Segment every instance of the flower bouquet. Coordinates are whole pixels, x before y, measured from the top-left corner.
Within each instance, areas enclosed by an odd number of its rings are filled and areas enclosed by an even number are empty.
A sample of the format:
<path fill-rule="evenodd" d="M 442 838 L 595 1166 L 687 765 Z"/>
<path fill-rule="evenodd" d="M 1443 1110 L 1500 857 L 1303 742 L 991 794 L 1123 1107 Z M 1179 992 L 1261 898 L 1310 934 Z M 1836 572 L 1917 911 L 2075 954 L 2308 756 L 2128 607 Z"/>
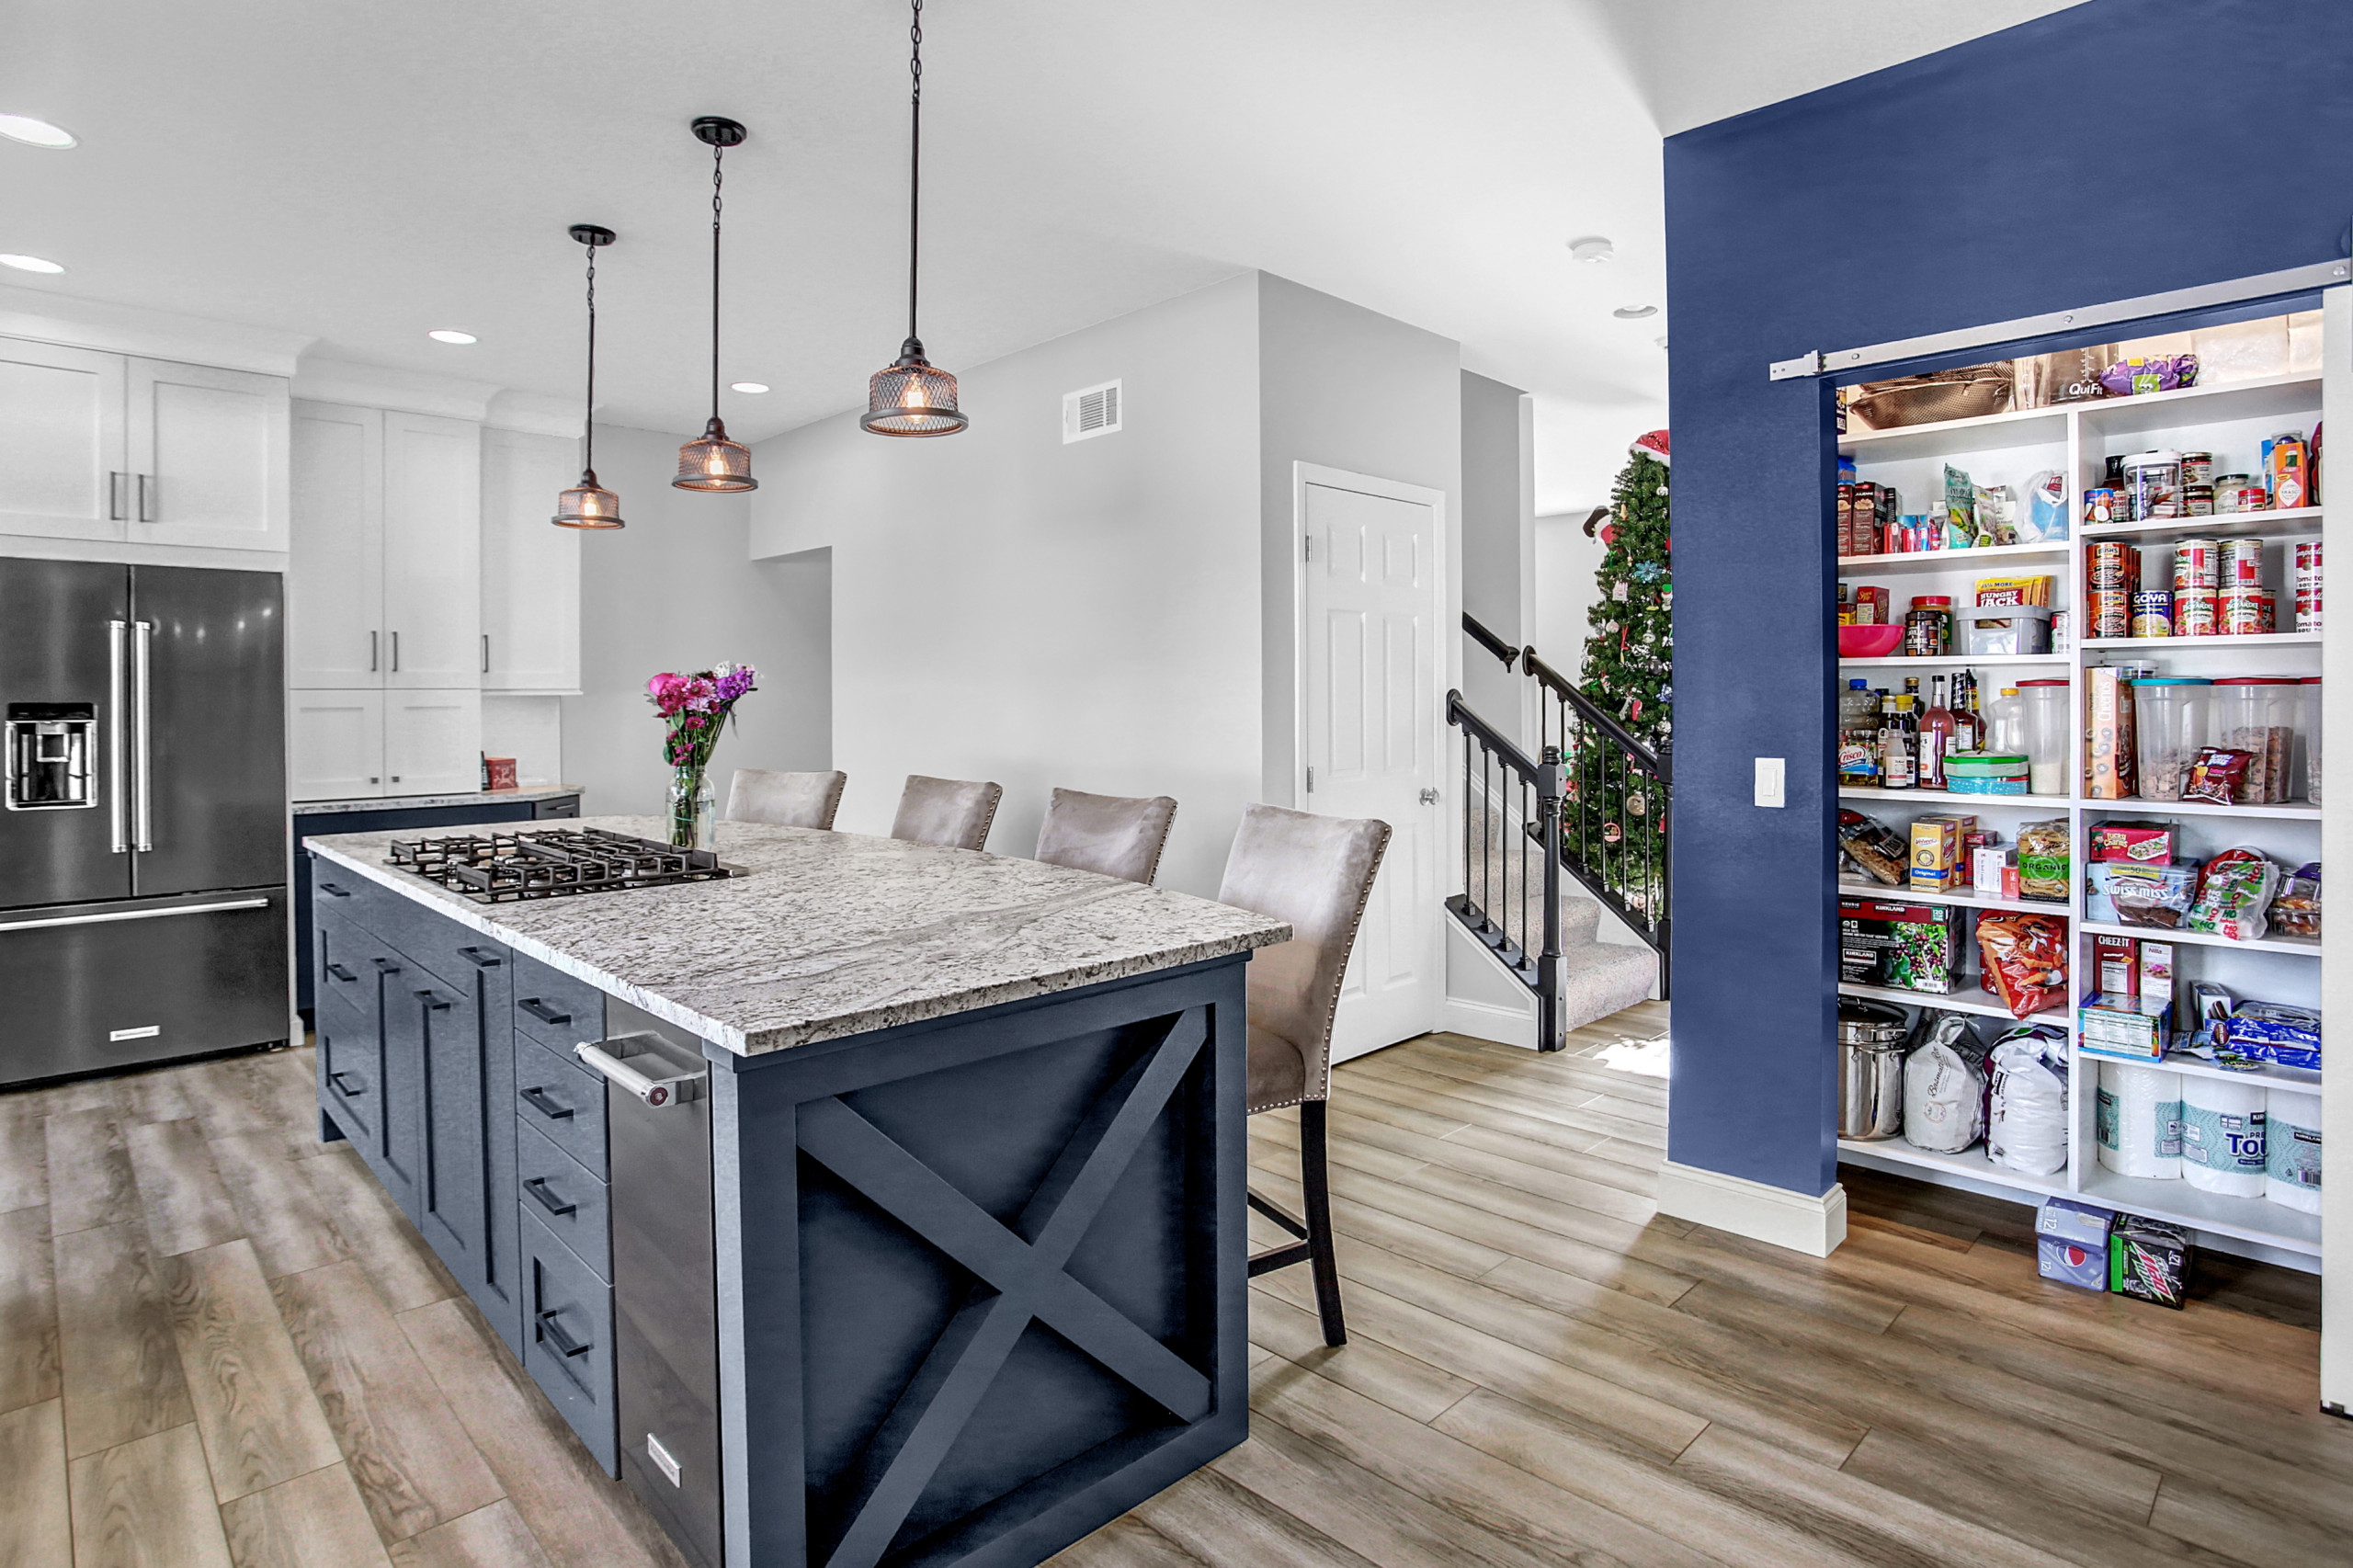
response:
<path fill-rule="evenodd" d="M 709 760 L 736 700 L 755 688 L 756 672 L 751 666 L 722 663 L 713 669 L 688 675 L 659 673 L 647 682 L 646 696 L 666 725 L 663 755 L 674 772 L 669 792 L 670 844 L 676 847 L 710 850 L 715 843 L 715 801 L 706 776 Z"/>

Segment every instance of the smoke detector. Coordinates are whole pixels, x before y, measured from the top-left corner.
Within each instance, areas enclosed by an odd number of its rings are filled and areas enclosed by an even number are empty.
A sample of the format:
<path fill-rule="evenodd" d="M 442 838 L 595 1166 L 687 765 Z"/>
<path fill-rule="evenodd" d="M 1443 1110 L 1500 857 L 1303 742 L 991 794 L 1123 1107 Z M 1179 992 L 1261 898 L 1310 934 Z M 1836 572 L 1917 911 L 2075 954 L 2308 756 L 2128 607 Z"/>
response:
<path fill-rule="evenodd" d="M 1614 255 L 1614 246 L 1608 238 L 1597 235 L 1588 235 L 1571 240 L 1567 244 L 1572 258 L 1579 262 L 1597 263 L 1607 261 Z"/>
<path fill-rule="evenodd" d="M 1118 432 L 1122 428 L 1121 382 L 1116 380 L 1063 394 L 1063 439 L 1064 444 Z"/>

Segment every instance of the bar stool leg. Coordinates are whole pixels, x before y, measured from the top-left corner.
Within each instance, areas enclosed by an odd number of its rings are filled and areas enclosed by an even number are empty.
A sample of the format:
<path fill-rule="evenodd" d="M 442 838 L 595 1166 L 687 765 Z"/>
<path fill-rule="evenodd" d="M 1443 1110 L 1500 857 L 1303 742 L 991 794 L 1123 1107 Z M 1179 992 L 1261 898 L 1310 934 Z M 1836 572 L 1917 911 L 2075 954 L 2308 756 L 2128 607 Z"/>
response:
<path fill-rule="evenodd" d="M 1347 1342 L 1329 1207 L 1327 1159 L 1326 1101 L 1318 1098 L 1301 1104 L 1302 1182 L 1309 1256 L 1324 1335 L 1328 1346 L 1340 1346 Z"/>

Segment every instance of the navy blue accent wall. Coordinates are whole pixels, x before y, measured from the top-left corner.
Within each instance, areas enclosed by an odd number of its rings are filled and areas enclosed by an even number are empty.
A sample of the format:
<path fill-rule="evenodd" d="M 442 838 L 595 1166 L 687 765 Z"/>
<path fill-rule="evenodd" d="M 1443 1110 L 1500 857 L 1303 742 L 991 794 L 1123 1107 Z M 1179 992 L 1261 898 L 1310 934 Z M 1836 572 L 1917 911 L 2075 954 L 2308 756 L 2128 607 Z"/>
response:
<path fill-rule="evenodd" d="M 1835 1181 L 1835 897 L 1830 694 L 1835 672 L 1828 387 L 1819 380 L 1768 382 L 1768 361 L 2302 266 L 2345 256 L 2353 180 L 2353 6 L 2304 0 L 2094 0 L 2032 23 L 1666 140 L 1665 146 L 1677 588 L 1676 1053 L 1669 1154 L 1676 1161 L 1813 1194 Z M 1789 758 L 1787 809 L 1753 806 L 1753 757 Z"/>

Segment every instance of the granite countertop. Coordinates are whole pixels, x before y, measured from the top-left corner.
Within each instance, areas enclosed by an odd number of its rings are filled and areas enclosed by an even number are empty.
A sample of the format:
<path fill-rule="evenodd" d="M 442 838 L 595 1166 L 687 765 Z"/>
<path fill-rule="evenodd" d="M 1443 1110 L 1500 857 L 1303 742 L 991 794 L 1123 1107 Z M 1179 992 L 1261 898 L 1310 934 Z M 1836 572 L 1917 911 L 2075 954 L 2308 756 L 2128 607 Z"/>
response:
<path fill-rule="evenodd" d="M 292 801 L 291 812 L 295 816 L 377 810 L 407 810 L 434 809 L 513 801 L 529 801 L 582 793 L 581 787 L 559 784 L 526 786 L 512 790 L 431 795 L 385 796 L 342 800 Z"/>
<path fill-rule="evenodd" d="M 310 837 L 305 848 L 739 1054 L 758 1054 L 1242 952 L 1290 939 L 1289 926 L 1231 905 L 1039 862 L 839 832 L 721 823 L 717 844 L 723 861 L 746 874 L 727 881 L 487 905 L 388 865 L 389 832 Z M 664 819 L 612 815 L 546 824 L 663 838 Z"/>

